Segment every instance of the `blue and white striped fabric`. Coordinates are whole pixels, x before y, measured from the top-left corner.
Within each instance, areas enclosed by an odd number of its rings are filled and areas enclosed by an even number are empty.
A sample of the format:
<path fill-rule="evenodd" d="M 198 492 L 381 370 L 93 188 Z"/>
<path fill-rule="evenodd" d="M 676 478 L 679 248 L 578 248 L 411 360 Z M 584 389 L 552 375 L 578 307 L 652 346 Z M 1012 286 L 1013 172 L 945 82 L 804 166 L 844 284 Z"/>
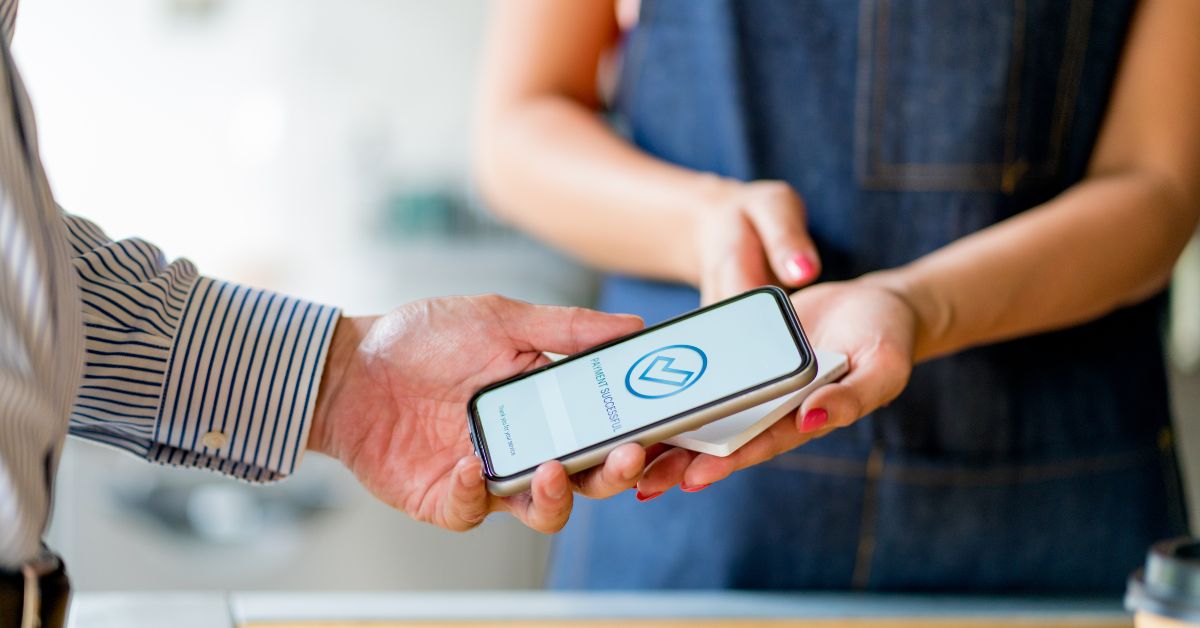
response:
<path fill-rule="evenodd" d="M 0 567 L 11 568 L 37 555 L 48 515 L 53 477 L 66 433 L 109 445 L 154 462 L 206 468 L 251 481 L 273 481 L 293 472 L 303 451 L 326 354 L 338 314 L 336 309 L 200 276 L 186 259 L 168 263 L 159 249 L 140 239 L 113 241 L 91 222 L 65 213 L 54 202 L 41 167 L 32 114 L 6 43 L 0 43 L 4 57 L 0 86 Z M 16 0 L 0 0 L 0 21 L 10 42 Z"/>

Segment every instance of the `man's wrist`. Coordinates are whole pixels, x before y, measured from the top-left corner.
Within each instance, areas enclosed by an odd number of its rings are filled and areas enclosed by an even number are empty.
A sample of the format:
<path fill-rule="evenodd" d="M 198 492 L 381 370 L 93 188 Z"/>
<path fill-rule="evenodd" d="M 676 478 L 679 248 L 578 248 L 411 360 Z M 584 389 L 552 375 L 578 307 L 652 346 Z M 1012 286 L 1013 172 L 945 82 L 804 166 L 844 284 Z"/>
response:
<path fill-rule="evenodd" d="M 332 407 L 343 384 L 345 376 L 363 336 L 359 319 L 342 315 L 336 324 L 323 371 L 309 433 L 307 449 L 329 455 L 336 455 L 332 450 L 330 439 Z"/>

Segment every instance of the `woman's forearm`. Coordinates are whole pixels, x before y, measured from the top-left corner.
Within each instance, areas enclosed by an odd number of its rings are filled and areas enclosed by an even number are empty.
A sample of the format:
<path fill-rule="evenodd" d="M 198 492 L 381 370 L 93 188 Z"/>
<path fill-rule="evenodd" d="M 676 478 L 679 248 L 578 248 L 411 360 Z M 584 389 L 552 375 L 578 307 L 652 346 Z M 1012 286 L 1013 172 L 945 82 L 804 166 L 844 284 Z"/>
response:
<path fill-rule="evenodd" d="M 1175 261 L 1197 226 L 1196 198 L 1167 179 L 1140 172 L 1126 172 L 1087 179 L 1050 202 L 957 241 L 906 266 L 868 276 L 864 279 L 879 282 L 898 292 L 912 305 L 918 316 L 916 359 L 925 359 L 977 345 L 1078 324 L 1150 296 L 1165 285 Z"/>
<path fill-rule="evenodd" d="M 1078 324 L 1150 296 L 1165 286 L 1177 258 L 1196 228 L 1200 207 L 1200 123 L 1195 113 L 1200 97 L 1200 3 L 1146 0 L 1136 12 L 1103 127 L 1092 156 L 1087 177 L 1051 201 L 960 240 L 905 267 L 867 278 L 887 283 L 911 302 L 918 315 L 917 359 L 936 356 L 971 346 Z"/>
<path fill-rule="evenodd" d="M 581 104 L 564 97 L 543 94 L 488 113 L 481 119 L 476 150 L 477 180 L 493 209 L 516 225 L 598 267 L 643 276 L 694 283 L 697 278 L 693 253 L 690 249 L 695 212 L 716 203 L 728 184 L 714 175 L 699 173 L 661 161 L 641 152 L 608 129 L 599 116 Z"/>
<path fill-rule="evenodd" d="M 804 228 L 804 203 L 784 181 L 736 181 L 674 165 L 645 153 L 611 131 L 599 116 L 605 61 L 619 46 L 621 34 L 613 1 L 508 0 L 496 4 L 485 51 L 476 122 L 475 175 L 492 209 L 523 229 L 602 269 L 696 285 L 705 299 L 717 299 L 766 282 L 798 287 L 814 280 L 820 272 L 819 254 Z"/>

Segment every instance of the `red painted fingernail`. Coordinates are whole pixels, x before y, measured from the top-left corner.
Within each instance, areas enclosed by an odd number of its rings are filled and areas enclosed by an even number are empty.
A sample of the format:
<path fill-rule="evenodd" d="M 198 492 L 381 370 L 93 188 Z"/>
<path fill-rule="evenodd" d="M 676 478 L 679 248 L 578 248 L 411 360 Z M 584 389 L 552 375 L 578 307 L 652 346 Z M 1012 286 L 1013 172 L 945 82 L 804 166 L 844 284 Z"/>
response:
<path fill-rule="evenodd" d="M 806 413 L 801 422 L 800 428 L 801 432 L 811 432 L 819 429 L 826 425 L 828 421 L 828 412 L 822 408 L 815 408 Z"/>
<path fill-rule="evenodd" d="M 640 502 L 646 502 L 654 499 L 663 494 L 663 492 L 657 492 L 649 494 L 645 494 L 640 491 L 638 491 L 636 495 L 636 499 Z"/>
<path fill-rule="evenodd" d="M 798 254 L 786 261 L 785 266 L 792 280 L 797 282 L 804 281 L 814 278 L 816 274 L 816 266 L 809 258 L 802 254 Z"/>
<path fill-rule="evenodd" d="M 685 483 L 681 483 L 680 490 L 684 492 L 692 493 L 702 491 L 712 484 L 705 484 L 696 486 L 692 486 Z"/>

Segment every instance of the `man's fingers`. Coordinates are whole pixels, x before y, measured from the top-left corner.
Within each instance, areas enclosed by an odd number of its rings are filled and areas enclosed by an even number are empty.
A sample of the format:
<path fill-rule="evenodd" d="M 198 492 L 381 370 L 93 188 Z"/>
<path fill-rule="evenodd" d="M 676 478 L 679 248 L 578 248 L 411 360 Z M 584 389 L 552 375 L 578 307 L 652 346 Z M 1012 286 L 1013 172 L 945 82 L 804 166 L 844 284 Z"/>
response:
<path fill-rule="evenodd" d="M 535 359 L 533 363 L 529 366 L 527 370 L 533 370 L 551 363 L 555 360 L 552 359 L 544 353 L 540 353 Z"/>
<path fill-rule="evenodd" d="M 575 353 L 612 339 L 638 331 L 645 325 L 640 317 L 624 314 L 607 314 L 583 308 L 537 305 L 495 297 L 490 297 L 497 300 L 493 305 L 510 337 L 517 342 L 520 350 L 535 350 L 566 354 Z"/>
<path fill-rule="evenodd" d="M 490 496 L 486 488 L 479 459 L 472 455 L 464 457 L 457 462 L 451 474 L 449 494 L 443 504 L 443 526 L 450 530 L 463 531 L 476 527 L 484 520 L 491 510 Z"/>
<path fill-rule="evenodd" d="M 539 532 L 549 534 L 557 532 L 566 524 L 572 508 L 573 500 L 570 481 L 563 466 L 557 461 L 543 463 L 534 473 L 530 494 L 508 499 L 507 503 L 511 512 L 527 526 Z"/>
<path fill-rule="evenodd" d="M 820 273 L 820 261 L 816 247 L 807 230 L 804 204 L 798 195 L 786 184 L 778 183 L 757 193 L 746 205 L 745 211 L 755 228 L 764 248 L 766 257 L 777 278 L 787 286 L 798 287 L 812 283 Z"/>
<path fill-rule="evenodd" d="M 646 458 L 646 451 L 637 443 L 628 443 L 614 450 L 608 455 L 604 464 L 578 474 L 575 479 L 577 488 L 580 493 L 591 498 L 607 498 L 633 487 L 641 476 Z"/>
<path fill-rule="evenodd" d="M 644 496 L 655 496 L 664 492 L 682 481 L 684 473 L 691 461 L 697 454 L 688 450 L 677 448 L 672 448 L 659 456 L 646 469 L 641 480 L 637 483 L 638 493 Z"/>

